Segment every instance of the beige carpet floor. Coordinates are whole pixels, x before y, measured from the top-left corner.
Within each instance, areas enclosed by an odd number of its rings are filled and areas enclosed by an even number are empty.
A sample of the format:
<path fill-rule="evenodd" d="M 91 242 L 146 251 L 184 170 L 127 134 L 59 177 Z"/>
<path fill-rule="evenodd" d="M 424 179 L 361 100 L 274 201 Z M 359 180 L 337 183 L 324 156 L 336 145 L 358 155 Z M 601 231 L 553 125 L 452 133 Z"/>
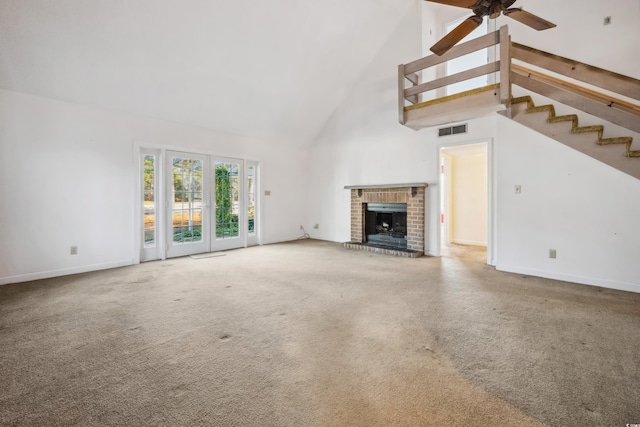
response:
<path fill-rule="evenodd" d="M 640 421 L 640 295 L 500 272 L 484 264 L 482 250 L 454 247 L 441 258 L 406 259 L 348 250 L 335 243 L 307 240 L 225 252 L 227 256 L 198 259 L 186 257 L 122 268 L 0 287 L 0 426 L 144 426 L 464 426 L 619 426 Z"/>

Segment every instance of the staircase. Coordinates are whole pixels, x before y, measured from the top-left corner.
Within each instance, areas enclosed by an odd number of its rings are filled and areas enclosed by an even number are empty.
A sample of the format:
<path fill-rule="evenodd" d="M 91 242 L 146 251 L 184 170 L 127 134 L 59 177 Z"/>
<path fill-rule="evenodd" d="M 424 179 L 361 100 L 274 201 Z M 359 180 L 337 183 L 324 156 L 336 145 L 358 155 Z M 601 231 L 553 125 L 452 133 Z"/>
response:
<path fill-rule="evenodd" d="M 579 127 L 579 119 L 576 114 L 564 115 L 557 115 L 553 104 L 536 106 L 530 96 L 523 96 L 512 99 L 511 118 L 517 122 L 536 131 L 635 177 L 640 179 L 640 161 L 632 158 L 640 158 L 640 150 L 631 150 L 633 138 L 628 136 L 604 138 L 604 126 L 600 125 Z"/>
<path fill-rule="evenodd" d="M 604 125 L 580 126 L 577 114 L 557 115 L 555 106 L 551 104 L 536 106 L 531 96 L 511 97 L 512 84 L 640 134 L 640 105 L 634 101 L 640 99 L 640 80 L 635 79 L 512 42 L 506 26 L 493 33 L 457 46 L 440 57 L 433 55 L 399 66 L 399 122 L 414 130 L 476 118 L 493 110 L 517 122 L 639 179 L 640 175 L 640 150 L 632 148 L 633 140 L 632 136 L 604 137 Z M 425 83 L 420 81 L 420 72 L 471 52 L 489 47 L 498 44 L 501 60 Z M 499 74 L 500 83 L 442 98 L 421 102 L 424 93 L 475 77 L 494 73 Z M 532 65 L 534 69 L 511 63 L 512 59 Z M 619 94 L 631 101 L 612 97 L 610 93 Z M 407 81 L 411 82 L 411 88 L 404 87 Z M 592 87 L 604 89 L 603 93 Z"/>

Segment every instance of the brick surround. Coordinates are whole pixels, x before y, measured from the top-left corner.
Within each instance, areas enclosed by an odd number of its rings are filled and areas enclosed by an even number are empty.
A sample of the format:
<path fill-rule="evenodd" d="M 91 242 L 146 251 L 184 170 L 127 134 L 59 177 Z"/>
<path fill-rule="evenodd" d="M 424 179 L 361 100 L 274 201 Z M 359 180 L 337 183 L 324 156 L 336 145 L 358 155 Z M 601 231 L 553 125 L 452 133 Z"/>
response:
<path fill-rule="evenodd" d="M 420 183 L 418 184 L 407 184 L 376 186 L 349 186 L 344 188 L 351 190 L 351 243 L 344 246 L 352 248 L 354 244 L 364 244 L 364 232 L 366 203 L 407 203 L 407 249 L 416 256 L 422 256 L 425 248 L 425 190 L 428 184 Z M 373 251 L 378 252 L 397 255 L 396 251 L 382 249 Z"/>

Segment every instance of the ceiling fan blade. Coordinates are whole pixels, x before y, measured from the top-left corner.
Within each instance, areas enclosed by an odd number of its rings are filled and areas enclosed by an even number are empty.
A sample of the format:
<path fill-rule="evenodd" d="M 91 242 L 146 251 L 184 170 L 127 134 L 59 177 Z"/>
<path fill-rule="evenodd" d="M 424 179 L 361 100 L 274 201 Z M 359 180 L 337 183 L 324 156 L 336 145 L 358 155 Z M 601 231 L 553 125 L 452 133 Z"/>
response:
<path fill-rule="evenodd" d="M 465 8 L 473 8 L 478 2 L 479 4 L 479 0 L 424 0 L 430 2 L 443 4 L 447 5 L 460 7 Z"/>
<path fill-rule="evenodd" d="M 539 31 L 549 29 L 557 26 L 556 25 L 546 20 L 535 15 L 518 8 L 504 10 L 503 14 L 532 28 Z"/>
<path fill-rule="evenodd" d="M 474 30 L 483 22 L 483 18 L 475 15 L 468 18 L 445 36 L 429 49 L 439 56 L 443 55 L 445 53 L 461 40 Z"/>

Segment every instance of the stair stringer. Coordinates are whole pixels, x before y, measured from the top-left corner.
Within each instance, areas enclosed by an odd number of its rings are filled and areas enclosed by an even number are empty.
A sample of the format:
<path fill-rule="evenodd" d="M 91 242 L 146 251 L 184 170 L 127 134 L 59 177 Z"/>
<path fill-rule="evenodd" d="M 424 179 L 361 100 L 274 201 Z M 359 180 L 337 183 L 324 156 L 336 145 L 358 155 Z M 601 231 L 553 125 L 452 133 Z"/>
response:
<path fill-rule="evenodd" d="M 529 95 L 513 98 L 512 103 L 511 118 L 515 121 L 602 162 L 640 180 L 640 150 L 631 150 L 633 138 L 628 136 L 609 138 L 603 138 L 604 126 L 600 125 L 584 126 L 579 126 L 579 120 L 577 114 L 557 115 L 555 107 L 551 104 L 536 106 Z"/>

